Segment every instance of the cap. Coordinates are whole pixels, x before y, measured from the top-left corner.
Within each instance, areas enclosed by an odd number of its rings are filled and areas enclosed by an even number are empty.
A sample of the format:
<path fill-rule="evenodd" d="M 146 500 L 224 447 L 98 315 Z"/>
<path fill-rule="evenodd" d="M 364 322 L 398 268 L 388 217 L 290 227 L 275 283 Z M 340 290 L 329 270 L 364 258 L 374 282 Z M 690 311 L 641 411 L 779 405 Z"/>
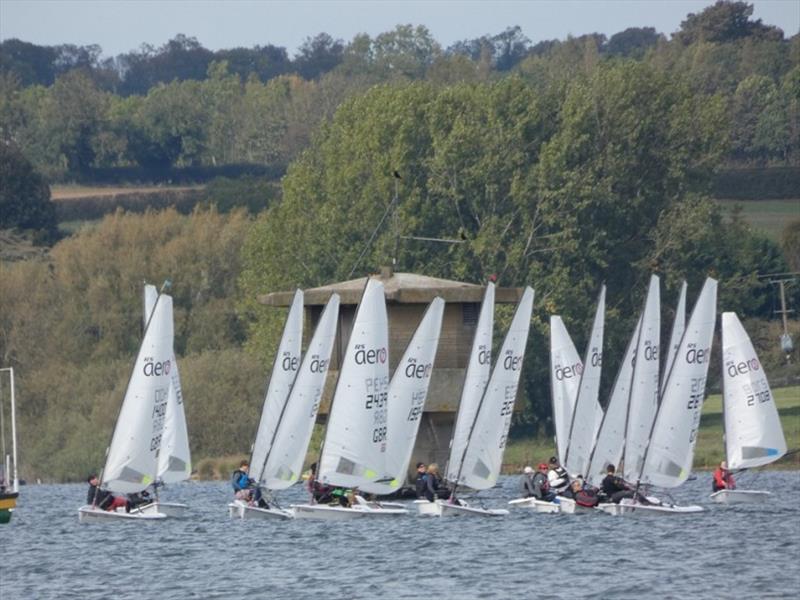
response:
<path fill-rule="evenodd" d="M 534 472 L 533 471 L 532 467 L 528 466 L 526 466 L 523 471 L 524 471 L 525 474 L 529 474 Z"/>
<path fill-rule="evenodd" d="M 538 465 L 538 469 L 540 470 L 544 470 L 548 469 L 548 465 L 545 463 L 541 463 Z"/>

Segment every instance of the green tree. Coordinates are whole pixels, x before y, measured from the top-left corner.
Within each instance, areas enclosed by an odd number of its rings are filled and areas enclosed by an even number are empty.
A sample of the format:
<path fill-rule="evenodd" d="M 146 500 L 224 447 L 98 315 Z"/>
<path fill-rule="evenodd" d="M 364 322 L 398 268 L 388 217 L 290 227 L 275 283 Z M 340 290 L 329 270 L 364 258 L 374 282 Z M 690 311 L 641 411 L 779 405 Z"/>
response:
<path fill-rule="evenodd" d="M 784 33 L 776 27 L 764 25 L 760 19 L 753 21 L 749 20 L 753 13 L 753 5 L 745 2 L 722 0 L 718 0 L 715 4 L 698 13 L 690 13 L 682 23 L 680 31 L 676 34 L 676 38 L 687 45 L 697 41 L 718 42 L 728 42 L 751 36 L 767 39 L 782 39 Z"/>
<path fill-rule="evenodd" d="M 51 136 L 63 158 L 66 167 L 69 171 L 76 172 L 84 171 L 94 164 L 95 157 L 94 138 L 99 132 L 106 113 L 108 102 L 106 94 L 100 90 L 89 76 L 82 71 L 74 70 L 58 78 L 48 92 L 47 102 L 43 107 L 46 130 L 45 135 Z"/>
<path fill-rule="evenodd" d="M 17 148 L 5 142 L 0 142 L 0 228 L 16 228 L 40 230 L 48 237 L 55 234 L 57 224 L 56 220 L 55 209 L 50 199 L 49 185 Z"/>

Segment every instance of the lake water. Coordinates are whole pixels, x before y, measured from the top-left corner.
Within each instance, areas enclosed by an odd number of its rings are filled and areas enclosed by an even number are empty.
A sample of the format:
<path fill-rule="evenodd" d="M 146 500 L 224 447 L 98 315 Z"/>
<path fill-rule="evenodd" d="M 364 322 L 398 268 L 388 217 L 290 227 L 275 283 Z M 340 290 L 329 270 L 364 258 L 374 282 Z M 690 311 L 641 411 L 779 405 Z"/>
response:
<path fill-rule="evenodd" d="M 337 522 L 228 520 L 226 505 L 231 496 L 226 482 L 200 482 L 171 486 L 161 497 L 191 504 L 191 519 L 144 523 L 78 524 L 77 509 L 85 499 L 86 485 L 24 486 L 11 524 L 0 527 L 0 596 L 1 600 L 89 598 L 278 598 L 379 598 L 383 600 L 410 598 L 636 598 L 797 598 L 800 585 L 800 472 L 772 472 L 740 477 L 741 486 L 771 490 L 775 496 L 762 506 L 727 507 L 708 504 L 711 474 L 702 473 L 672 494 L 678 502 L 704 504 L 707 512 L 670 518 L 614 517 L 603 514 L 540 515 L 516 508 L 504 519 L 447 519 L 408 517 Z M 488 507 L 505 507 L 507 500 L 517 497 L 517 478 L 507 477 L 494 489 L 480 494 Z M 280 495 L 283 504 L 307 499 L 300 486 Z"/>

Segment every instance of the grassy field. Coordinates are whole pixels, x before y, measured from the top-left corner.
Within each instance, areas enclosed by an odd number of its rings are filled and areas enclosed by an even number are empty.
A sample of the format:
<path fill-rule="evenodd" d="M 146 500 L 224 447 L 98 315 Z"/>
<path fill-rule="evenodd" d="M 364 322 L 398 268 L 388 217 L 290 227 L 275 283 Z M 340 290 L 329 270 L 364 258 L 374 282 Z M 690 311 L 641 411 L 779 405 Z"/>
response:
<path fill-rule="evenodd" d="M 800 199 L 791 199 L 787 200 L 768 200 L 758 201 L 722 200 L 718 201 L 727 212 L 732 212 L 736 206 L 741 207 L 743 219 L 753 227 L 764 232 L 773 240 L 779 242 L 784 228 L 789 222 L 800 218 Z"/>
<path fill-rule="evenodd" d="M 722 397 L 718 394 L 709 397 L 704 404 L 693 466 L 698 470 L 714 468 L 724 457 L 724 448 L 722 438 Z M 518 473 L 522 467 L 545 461 L 554 454 L 554 443 L 550 437 L 539 437 L 530 439 L 513 441 L 507 448 L 504 457 L 504 471 L 508 473 Z M 789 387 L 773 390 L 781 419 L 788 448 L 791 450 L 800 447 L 800 387 Z M 800 452 L 784 458 L 773 465 L 777 468 L 800 468 Z"/>
<path fill-rule="evenodd" d="M 178 191 L 201 189 L 205 187 L 201 185 L 193 186 L 92 186 L 70 185 L 53 185 L 51 188 L 51 199 L 54 201 L 66 201 L 78 198 L 97 197 L 114 197 L 119 195 L 157 193 L 165 190 Z"/>

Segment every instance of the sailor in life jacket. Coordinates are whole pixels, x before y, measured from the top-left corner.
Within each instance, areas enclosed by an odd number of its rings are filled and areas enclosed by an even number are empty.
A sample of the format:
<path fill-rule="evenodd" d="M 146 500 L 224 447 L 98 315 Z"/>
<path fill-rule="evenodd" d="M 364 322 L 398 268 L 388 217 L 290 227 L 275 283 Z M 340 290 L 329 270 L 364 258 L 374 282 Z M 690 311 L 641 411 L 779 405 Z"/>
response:
<path fill-rule="evenodd" d="M 558 458 L 554 456 L 549 459 L 548 481 L 551 490 L 557 494 L 561 494 L 569 488 L 570 484 L 569 476 L 564 468 L 559 463 Z"/>
<path fill-rule="evenodd" d="M 714 492 L 715 492 L 725 489 L 735 489 L 736 485 L 732 473 L 728 470 L 726 461 L 722 461 L 719 466 L 714 472 L 712 486 Z"/>

